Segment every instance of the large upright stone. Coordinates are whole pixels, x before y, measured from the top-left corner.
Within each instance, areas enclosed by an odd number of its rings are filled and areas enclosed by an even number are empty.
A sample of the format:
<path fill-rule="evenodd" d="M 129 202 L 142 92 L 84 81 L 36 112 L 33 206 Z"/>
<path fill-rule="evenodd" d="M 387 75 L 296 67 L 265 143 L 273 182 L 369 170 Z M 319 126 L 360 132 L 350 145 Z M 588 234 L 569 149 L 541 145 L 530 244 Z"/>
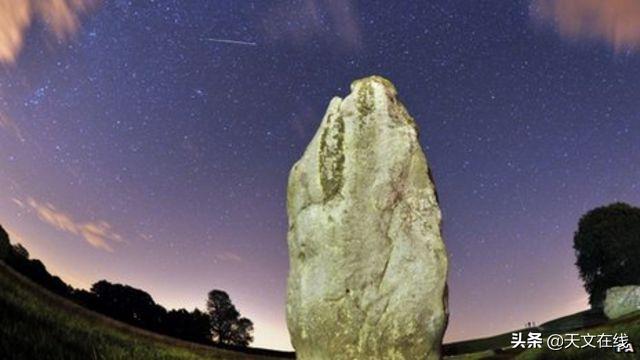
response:
<path fill-rule="evenodd" d="M 302 157 L 291 170 L 288 187 L 289 245 L 290 267 L 288 286 L 287 320 L 293 346 L 299 359 L 440 359 L 441 340 L 447 323 L 447 297 L 446 292 L 447 256 L 440 229 L 441 215 L 433 182 L 419 141 L 416 124 L 396 96 L 396 90 L 388 80 L 374 76 L 356 81 L 351 86 L 351 94 L 344 99 L 336 98 L 332 100 L 316 134 Z"/>
<path fill-rule="evenodd" d="M 607 289 L 603 306 L 603 310 L 606 316 L 610 319 L 615 319 L 634 312 L 640 311 L 640 286 L 636 285 L 630 285 L 626 286 L 620 286 Z"/>

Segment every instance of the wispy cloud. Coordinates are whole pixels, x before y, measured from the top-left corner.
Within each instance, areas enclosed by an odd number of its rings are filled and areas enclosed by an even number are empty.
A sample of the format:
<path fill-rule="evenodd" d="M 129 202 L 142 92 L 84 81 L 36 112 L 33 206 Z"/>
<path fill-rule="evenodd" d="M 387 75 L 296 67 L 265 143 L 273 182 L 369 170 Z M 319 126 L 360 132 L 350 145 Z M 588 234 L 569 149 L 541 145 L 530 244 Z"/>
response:
<path fill-rule="evenodd" d="M 0 111 L 0 128 L 10 132 L 14 136 L 21 142 L 25 142 L 25 139 L 21 131 L 13 119 L 8 116 Z"/>
<path fill-rule="evenodd" d="M 26 206 L 21 200 L 14 198 L 12 198 L 11 201 L 19 207 L 25 210 Z"/>
<path fill-rule="evenodd" d="M 304 0 L 295 2 L 286 2 L 274 6 L 264 18 L 265 31 L 273 41 L 284 40 L 297 44 L 303 43 L 314 37 L 329 36 L 330 40 L 351 49 L 360 47 L 362 40 L 360 28 L 355 11 L 355 6 L 352 1 L 336 0 Z"/>
<path fill-rule="evenodd" d="M 24 43 L 24 37 L 31 23 L 37 18 L 41 19 L 58 40 L 65 40 L 79 28 L 80 16 L 91 8 L 98 0 L 0 0 L 0 62 L 9 63 L 14 63 Z"/>
<path fill-rule="evenodd" d="M 573 39 L 588 38 L 604 40 L 612 45 L 616 51 L 627 49 L 637 49 L 640 45 L 640 1 L 636 0 L 533 0 L 531 10 L 533 17 L 538 20 L 553 24 L 561 35 Z"/>
<path fill-rule="evenodd" d="M 215 259 L 220 261 L 241 262 L 243 261 L 242 257 L 232 252 L 226 251 L 227 252 L 220 253 L 215 255 Z"/>
<path fill-rule="evenodd" d="M 118 243 L 123 241 L 122 237 L 114 231 L 112 226 L 107 222 L 103 220 L 84 222 L 78 221 L 69 214 L 57 209 L 52 203 L 43 203 L 29 197 L 25 202 L 15 198 L 11 200 L 22 209 L 34 211 L 39 219 L 57 229 L 80 237 L 92 246 L 96 248 L 110 252 L 114 251 L 113 247 L 114 243 Z"/>

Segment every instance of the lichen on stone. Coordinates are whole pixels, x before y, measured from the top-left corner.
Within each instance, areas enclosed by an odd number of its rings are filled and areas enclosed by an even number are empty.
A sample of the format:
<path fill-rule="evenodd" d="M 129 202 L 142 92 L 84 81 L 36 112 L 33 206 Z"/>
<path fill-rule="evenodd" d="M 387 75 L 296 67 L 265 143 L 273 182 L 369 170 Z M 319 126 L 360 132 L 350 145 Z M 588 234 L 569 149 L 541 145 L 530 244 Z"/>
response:
<path fill-rule="evenodd" d="M 340 116 L 334 119 L 331 113 L 327 120 L 327 125 L 321 136 L 319 160 L 320 180 L 324 195 L 324 201 L 330 201 L 341 189 L 343 180 L 344 156 L 343 141 L 344 143 L 344 119 Z"/>
<path fill-rule="evenodd" d="M 357 109 L 362 119 L 374 112 L 375 107 L 373 99 L 374 95 L 374 91 L 372 86 L 370 82 L 365 82 L 361 84 L 357 94 Z"/>
<path fill-rule="evenodd" d="M 398 110 L 400 114 L 400 118 L 403 119 L 406 124 L 412 126 L 418 133 L 418 128 L 414 118 L 409 114 L 405 107 L 400 104 L 398 107 Z"/>

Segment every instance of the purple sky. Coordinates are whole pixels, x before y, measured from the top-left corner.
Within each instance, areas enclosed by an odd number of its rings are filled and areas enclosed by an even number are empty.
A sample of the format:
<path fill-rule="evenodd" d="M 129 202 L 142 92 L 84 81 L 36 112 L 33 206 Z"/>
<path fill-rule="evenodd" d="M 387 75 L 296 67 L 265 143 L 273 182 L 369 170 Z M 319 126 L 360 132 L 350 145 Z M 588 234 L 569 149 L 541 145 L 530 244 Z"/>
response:
<path fill-rule="evenodd" d="M 393 80 L 403 101 L 421 128 L 421 139 L 434 174 L 444 216 L 444 233 L 450 256 L 450 321 L 446 336 L 448 341 L 492 335 L 587 308 L 587 301 L 573 262 L 572 237 L 581 214 L 594 207 L 618 200 L 640 205 L 640 54 L 632 50 L 640 40 L 630 36 L 612 39 L 587 27 L 571 28 L 576 13 L 525 1 L 439 1 L 392 4 L 322 0 L 261 2 L 211 1 L 108 1 L 89 9 L 67 9 L 78 18 L 33 12 L 30 26 L 0 25 L 0 222 L 54 273 L 76 287 L 87 287 L 101 278 L 147 290 L 164 307 L 204 307 L 206 292 L 215 288 L 226 290 L 241 312 L 255 322 L 256 347 L 290 349 L 284 315 L 287 268 L 285 193 L 288 172 L 313 135 L 332 96 L 347 96 L 350 81 L 374 73 Z M 17 28 L 21 44 L 2 36 Z M 620 10 L 640 18 L 640 7 Z"/>

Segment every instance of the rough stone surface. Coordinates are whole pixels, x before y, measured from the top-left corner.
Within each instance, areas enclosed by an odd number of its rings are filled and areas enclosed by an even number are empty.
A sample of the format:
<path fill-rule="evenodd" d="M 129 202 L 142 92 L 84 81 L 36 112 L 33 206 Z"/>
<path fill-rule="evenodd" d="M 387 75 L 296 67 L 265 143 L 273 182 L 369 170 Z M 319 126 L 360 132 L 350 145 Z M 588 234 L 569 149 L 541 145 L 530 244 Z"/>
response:
<path fill-rule="evenodd" d="M 447 308 L 446 281 L 448 265 L 446 250 L 441 235 L 441 213 L 425 156 L 418 141 L 418 131 L 415 122 L 397 98 L 395 88 L 388 80 L 375 76 L 355 81 L 351 86 L 351 94 L 344 99 L 333 98 L 318 130 L 302 157 L 291 169 L 288 187 L 289 245 L 290 267 L 288 286 L 287 320 L 293 346 L 299 359 L 438 359 L 448 315 Z"/>
<path fill-rule="evenodd" d="M 630 285 L 632 286 L 627 286 L 613 287 L 607 290 L 604 305 L 604 314 L 610 319 L 615 319 L 632 312 L 640 310 L 640 286 Z"/>

